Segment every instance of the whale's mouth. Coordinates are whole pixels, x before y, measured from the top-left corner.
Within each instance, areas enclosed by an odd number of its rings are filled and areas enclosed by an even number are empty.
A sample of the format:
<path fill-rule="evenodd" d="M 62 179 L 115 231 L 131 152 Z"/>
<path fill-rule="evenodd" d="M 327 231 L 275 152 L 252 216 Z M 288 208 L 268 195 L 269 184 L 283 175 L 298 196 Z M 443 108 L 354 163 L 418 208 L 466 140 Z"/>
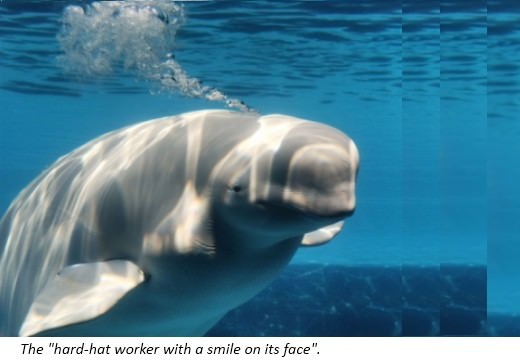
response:
<path fill-rule="evenodd" d="M 328 208 L 321 211 L 314 211 L 307 208 L 303 208 L 295 204 L 279 201 L 273 201 L 259 200 L 255 203 L 262 207 L 282 212 L 289 212 L 310 220 L 316 222 L 323 223 L 324 221 L 329 222 L 334 222 L 339 221 L 351 216 L 355 213 L 355 207 L 351 209 L 332 209 Z"/>

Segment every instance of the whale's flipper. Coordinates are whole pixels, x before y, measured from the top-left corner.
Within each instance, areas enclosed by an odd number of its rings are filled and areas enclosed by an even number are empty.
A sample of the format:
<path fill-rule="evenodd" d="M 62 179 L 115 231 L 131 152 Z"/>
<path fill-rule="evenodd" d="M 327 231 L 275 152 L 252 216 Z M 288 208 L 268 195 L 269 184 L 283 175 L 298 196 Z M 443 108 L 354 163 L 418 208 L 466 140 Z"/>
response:
<path fill-rule="evenodd" d="M 305 246 L 317 246 L 322 245 L 328 242 L 336 236 L 342 229 L 344 225 L 344 221 L 340 221 L 312 232 L 305 234 L 300 245 Z"/>
<path fill-rule="evenodd" d="M 132 262 L 125 260 L 112 260 L 108 261 L 74 265 L 66 267 L 47 284 L 36 298 L 31 306 L 19 333 L 20 336 L 31 336 L 43 331 L 92 319 L 106 312 L 121 299 L 124 295 L 144 281 L 145 277 L 143 272 Z"/>

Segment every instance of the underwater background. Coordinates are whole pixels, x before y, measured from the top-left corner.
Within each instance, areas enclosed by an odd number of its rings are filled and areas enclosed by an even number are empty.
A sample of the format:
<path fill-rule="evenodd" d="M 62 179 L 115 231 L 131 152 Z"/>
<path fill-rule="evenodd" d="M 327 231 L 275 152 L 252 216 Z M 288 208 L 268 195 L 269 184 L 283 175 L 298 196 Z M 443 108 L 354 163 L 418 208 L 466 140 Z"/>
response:
<path fill-rule="evenodd" d="M 239 111 L 248 106 L 263 114 L 282 113 L 327 123 L 338 128 L 354 139 L 361 153 L 356 212 L 337 239 L 320 248 L 301 249 L 288 267 L 273 284 L 252 300 L 231 312 L 208 334 L 214 336 L 270 336 L 520 335 L 520 162 L 520 2 L 513 0 L 494 1 L 470 0 L 438 1 L 392 0 L 338 1 L 188 1 L 175 3 L 165 0 L 111 2 L 4 0 L 0 4 L 0 207 L 3 213 L 20 190 L 60 156 L 103 133 L 135 122 L 199 109 L 231 107 Z"/>

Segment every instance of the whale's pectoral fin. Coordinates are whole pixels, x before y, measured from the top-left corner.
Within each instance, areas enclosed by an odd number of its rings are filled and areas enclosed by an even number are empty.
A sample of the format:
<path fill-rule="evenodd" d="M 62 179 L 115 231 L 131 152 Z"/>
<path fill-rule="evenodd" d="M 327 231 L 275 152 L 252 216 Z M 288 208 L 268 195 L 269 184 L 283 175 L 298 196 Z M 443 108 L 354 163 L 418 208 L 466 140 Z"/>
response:
<path fill-rule="evenodd" d="M 332 239 L 340 232 L 344 225 L 344 221 L 340 221 L 312 232 L 305 234 L 300 245 L 305 246 L 318 246 L 324 244 L 328 242 Z"/>
<path fill-rule="evenodd" d="M 134 263 L 124 260 L 113 260 L 109 261 L 74 265 L 66 267 L 51 280 L 47 284 L 35 299 L 19 332 L 20 336 L 31 336 L 43 331 L 84 321 L 90 320 L 106 312 L 120 300 L 124 295 L 144 281 L 145 277 L 143 272 Z"/>

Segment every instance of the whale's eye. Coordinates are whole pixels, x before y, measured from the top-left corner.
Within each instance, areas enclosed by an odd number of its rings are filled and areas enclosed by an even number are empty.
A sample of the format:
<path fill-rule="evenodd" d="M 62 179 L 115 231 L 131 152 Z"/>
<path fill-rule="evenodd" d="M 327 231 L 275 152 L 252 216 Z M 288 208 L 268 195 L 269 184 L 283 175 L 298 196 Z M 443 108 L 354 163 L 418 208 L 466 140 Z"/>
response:
<path fill-rule="evenodd" d="M 243 191 L 244 190 L 244 186 L 240 184 L 234 183 L 236 184 L 232 184 L 228 185 L 228 191 L 235 193 L 239 193 Z"/>
<path fill-rule="evenodd" d="M 248 189 L 249 181 L 249 174 L 250 173 L 246 172 L 243 174 L 239 174 L 231 179 L 228 180 L 226 184 L 226 189 L 228 193 L 232 193 L 233 195 L 237 195 L 241 196 L 246 193 L 247 193 Z"/>

